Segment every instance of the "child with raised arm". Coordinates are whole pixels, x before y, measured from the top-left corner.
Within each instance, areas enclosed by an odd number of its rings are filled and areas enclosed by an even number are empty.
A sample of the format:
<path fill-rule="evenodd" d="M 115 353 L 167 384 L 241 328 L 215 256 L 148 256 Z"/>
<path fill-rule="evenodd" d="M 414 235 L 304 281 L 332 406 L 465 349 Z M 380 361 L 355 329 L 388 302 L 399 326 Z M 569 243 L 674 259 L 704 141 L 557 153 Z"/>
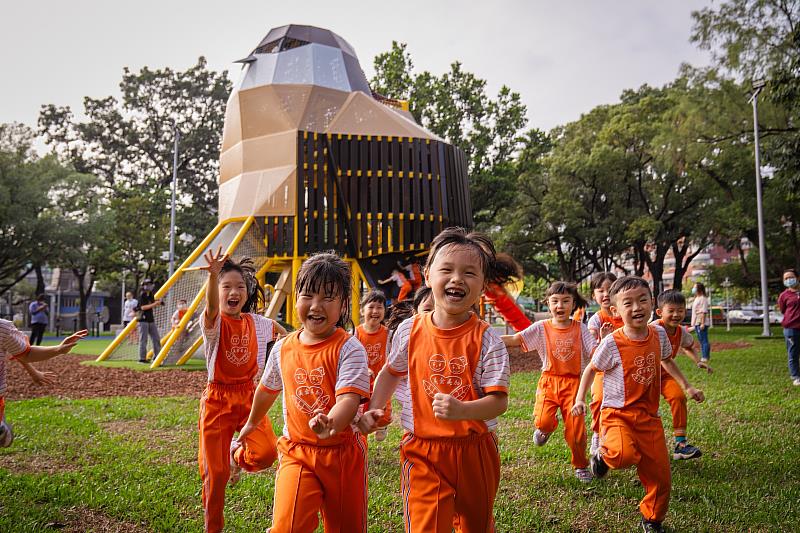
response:
<path fill-rule="evenodd" d="M 321 510 L 325 532 L 365 532 L 367 528 L 367 452 L 363 439 L 352 431 L 351 424 L 360 404 L 369 398 L 370 383 L 366 352 L 360 342 L 343 328 L 350 322 L 351 274 L 348 264 L 333 253 L 318 253 L 306 260 L 299 270 L 295 290 L 297 313 L 303 328 L 274 343 L 264 374 L 255 395 L 249 421 L 240 434 L 243 439 L 254 429 L 281 393 L 284 419 L 283 436 L 277 441 L 280 456 L 275 489 L 272 532 L 311 533 L 317 529 Z"/>
<path fill-rule="evenodd" d="M 576 308 L 583 307 L 586 303 L 574 283 L 556 281 L 548 289 L 545 296 L 552 318 L 536 322 L 518 334 L 501 337 L 507 346 L 521 346 L 525 352 L 536 351 L 543 362 L 542 373 L 537 386 L 534 414 L 535 422 L 534 443 L 538 446 L 544 445 L 558 425 L 557 413 L 560 409 L 565 428 L 564 437 L 571 451 L 571 462 L 577 479 L 587 484 L 592 478 L 586 453 L 586 431 L 584 415 L 574 416 L 571 412 L 582 374 L 595 347 L 596 340 L 585 325 L 571 317 Z"/>
<path fill-rule="evenodd" d="M 612 309 L 623 318 L 624 326 L 604 338 L 597 347 L 583 375 L 574 403 L 573 415 L 580 415 L 586 412 L 585 395 L 596 372 L 603 372 L 603 399 L 601 409 L 601 444 L 597 452 L 590 457 L 591 471 L 596 478 L 603 478 L 610 469 L 620 469 L 635 465 L 646 494 L 638 507 L 641 513 L 641 526 L 644 531 L 663 532 L 662 524 L 668 509 L 671 487 L 670 467 L 663 427 L 658 412 L 662 367 L 674 377 L 695 401 L 704 401 L 703 393 L 690 385 L 672 359 L 672 348 L 663 327 L 648 323 L 653 307 L 652 291 L 644 279 L 634 276 L 625 276 L 615 281 L 609 289 Z"/>
<path fill-rule="evenodd" d="M 590 288 L 592 292 L 592 297 L 600 307 L 599 311 L 591 316 L 587 324 L 589 331 L 594 335 L 598 342 L 607 335 L 623 326 L 622 318 L 612 311 L 609 290 L 613 282 L 617 279 L 616 275 L 610 272 L 598 272 L 593 275 L 590 281 Z M 590 455 L 595 453 L 599 445 L 600 421 L 600 411 L 603 393 L 602 384 L 602 373 L 597 373 L 591 387 L 592 400 L 590 404 L 592 435 L 590 449 Z"/>
<path fill-rule="evenodd" d="M 402 396 L 401 422 L 406 432 L 400 445 L 401 479 L 406 531 L 449 533 L 454 527 L 458 531 L 494 531 L 493 505 L 499 484 L 500 464 L 497 438 L 494 432 L 498 416 L 507 410 L 510 365 L 507 351 L 499 335 L 473 312 L 487 282 L 494 274 L 495 249 L 487 237 L 458 228 L 447 228 L 433 240 L 425 269 L 426 280 L 433 293 L 434 311 L 409 318 L 400 325 L 392 341 L 390 358 L 376 380 L 372 401 L 374 405 L 384 405 L 404 377 L 408 380 L 409 394 Z M 359 429 L 366 433 L 374 430 L 383 410 L 376 409 L 365 412 L 359 421 Z"/>
<path fill-rule="evenodd" d="M 391 275 L 386 279 L 377 281 L 380 284 L 387 284 L 393 281 L 399 286 L 399 293 L 396 300 L 398 302 L 402 302 L 408 298 L 411 293 L 413 288 L 411 283 L 407 278 L 400 270 L 399 268 L 394 268 Z"/>
<path fill-rule="evenodd" d="M 383 325 L 386 309 L 386 297 L 381 291 L 371 290 L 362 299 L 360 304 L 361 312 L 364 322 L 356 328 L 355 335 L 365 348 L 367 354 L 370 379 L 370 393 L 374 384 L 375 378 L 386 362 L 388 350 L 388 328 Z M 379 423 L 379 428 L 375 434 L 375 441 L 384 441 L 388 432 L 388 426 L 391 422 L 391 400 L 384 405 L 384 415 Z M 364 409 L 369 410 L 369 404 L 365 404 Z"/>
<path fill-rule="evenodd" d="M 223 254 L 221 248 L 215 253 L 209 249 L 205 255 L 208 278 L 206 294 L 206 309 L 201 319 L 208 375 L 208 382 L 200 402 L 198 463 L 202 482 L 202 499 L 206 532 L 222 531 L 224 524 L 225 489 L 228 482 L 236 483 L 241 469 L 251 472 L 257 472 L 271 466 L 277 457 L 275 436 L 269 418 L 262 417 L 255 421 L 246 438 L 233 439 L 235 432 L 243 427 L 248 418 L 255 389 L 254 379 L 263 368 L 268 344 L 272 341 L 278 332 L 285 334 L 285 330 L 272 320 L 256 313 L 263 302 L 263 292 L 255 278 L 252 262 L 247 257 L 236 263 Z"/>
<path fill-rule="evenodd" d="M 672 349 L 672 360 L 681 351 L 692 360 L 698 368 L 704 369 L 711 374 L 712 370 L 708 364 L 700 359 L 695 352 L 694 340 L 690 333 L 681 325 L 686 315 L 686 297 L 678 290 L 669 290 L 660 293 L 657 299 L 656 315 L 660 318 L 654 322 L 664 328 L 670 341 Z M 661 394 L 670 406 L 675 444 L 673 460 L 698 458 L 702 455 L 701 451 L 687 442 L 687 423 L 688 419 L 687 400 L 682 388 L 670 374 L 662 372 L 661 377 Z"/>
<path fill-rule="evenodd" d="M 40 373 L 30 366 L 30 363 L 46 360 L 67 353 L 83 338 L 88 334 L 87 330 L 79 331 L 65 339 L 58 346 L 31 346 L 27 337 L 8 320 L 0 319 L 0 448 L 10 446 L 14 439 L 13 427 L 5 420 L 5 400 L 4 396 L 7 389 L 7 376 L 6 361 L 15 360 L 21 363 L 37 384 L 41 382 L 47 383 L 51 373 Z"/>

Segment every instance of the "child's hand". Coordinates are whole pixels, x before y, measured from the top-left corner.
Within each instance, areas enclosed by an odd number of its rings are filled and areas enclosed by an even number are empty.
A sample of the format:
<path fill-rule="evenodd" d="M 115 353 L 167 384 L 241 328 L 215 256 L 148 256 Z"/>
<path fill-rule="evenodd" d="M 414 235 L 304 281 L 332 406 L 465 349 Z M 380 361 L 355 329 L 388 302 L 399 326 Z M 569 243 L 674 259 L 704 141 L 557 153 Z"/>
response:
<path fill-rule="evenodd" d="M 576 399 L 571 410 L 572 416 L 582 416 L 586 414 L 586 405 L 584 400 L 580 399 Z"/>
<path fill-rule="evenodd" d="M 362 434 L 366 435 L 377 430 L 377 424 L 384 414 L 384 410 L 380 409 L 373 409 L 365 412 L 359 417 L 356 423 L 358 429 Z"/>
<path fill-rule="evenodd" d="M 705 369 L 709 374 L 713 373 L 713 369 L 705 362 L 701 361 L 697 363 L 698 368 Z"/>
<path fill-rule="evenodd" d="M 223 254 L 221 245 L 216 254 L 210 249 L 203 255 L 208 265 L 199 268 L 208 271 L 210 275 L 219 275 L 225 262 L 228 258 L 228 254 Z"/>
<path fill-rule="evenodd" d="M 437 418 L 445 420 L 460 420 L 465 419 L 464 409 L 464 403 L 456 398 L 448 394 L 438 393 L 437 392 L 432 403 L 434 416 Z"/>
<path fill-rule="evenodd" d="M 325 414 L 323 410 L 320 409 L 315 412 L 315 416 L 310 419 L 308 424 L 311 430 L 321 439 L 326 439 L 331 437 L 337 433 L 333 426 L 333 420 Z"/>
<path fill-rule="evenodd" d="M 69 353 L 76 344 L 82 339 L 88 335 L 88 330 L 81 330 L 71 335 L 63 340 L 57 348 L 57 355 L 63 355 Z"/>
<path fill-rule="evenodd" d="M 52 372 L 46 371 L 39 371 L 31 367 L 30 377 L 35 384 L 42 386 L 51 386 L 55 384 L 55 380 L 56 374 Z"/>
<path fill-rule="evenodd" d="M 694 400 L 699 403 L 703 402 L 705 399 L 703 392 L 700 390 L 690 386 L 686 391 L 687 396 L 688 396 Z"/>
<path fill-rule="evenodd" d="M 237 439 L 239 443 L 244 444 L 244 439 L 258 427 L 258 424 L 248 421 L 245 425 L 240 431 Z"/>
<path fill-rule="evenodd" d="M 612 323 L 608 322 L 604 322 L 601 326 L 600 331 L 600 336 L 601 340 L 603 338 L 614 331 L 614 326 Z"/>

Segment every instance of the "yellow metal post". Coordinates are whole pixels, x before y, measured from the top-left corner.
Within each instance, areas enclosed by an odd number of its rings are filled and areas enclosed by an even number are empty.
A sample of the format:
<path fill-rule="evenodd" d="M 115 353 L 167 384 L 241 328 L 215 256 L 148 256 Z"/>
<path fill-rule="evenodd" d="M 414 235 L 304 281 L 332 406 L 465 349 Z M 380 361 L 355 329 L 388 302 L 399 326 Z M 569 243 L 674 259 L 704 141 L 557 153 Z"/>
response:
<path fill-rule="evenodd" d="M 185 364 L 199 348 L 203 343 L 203 336 L 199 336 L 192 345 L 181 357 L 176 363 L 176 367 Z"/>
<path fill-rule="evenodd" d="M 197 309 L 204 298 L 207 287 L 207 282 L 205 282 L 177 326 L 167 340 L 162 346 L 161 350 L 151 365 L 151 368 L 155 369 L 161 365 L 171 349 L 185 329 Z"/>
<path fill-rule="evenodd" d="M 117 337 L 111 342 L 96 360 L 96 362 L 101 362 L 106 360 L 122 342 L 138 325 L 138 321 L 135 317 L 131 322 L 127 324 Z"/>

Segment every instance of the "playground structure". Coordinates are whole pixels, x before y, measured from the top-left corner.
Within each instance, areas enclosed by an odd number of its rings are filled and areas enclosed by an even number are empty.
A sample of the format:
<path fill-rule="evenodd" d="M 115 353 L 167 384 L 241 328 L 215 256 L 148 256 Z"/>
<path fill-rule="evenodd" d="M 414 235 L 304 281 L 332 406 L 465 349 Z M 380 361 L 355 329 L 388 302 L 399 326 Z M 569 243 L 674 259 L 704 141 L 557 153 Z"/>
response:
<path fill-rule="evenodd" d="M 242 74 L 228 101 L 220 156 L 219 223 L 154 296 L 170 303 L 154 309 L 155 320 L 162 337 L 162 350 L 152 356 L 152 368 L 166 363 L 183 364 L 203 345 L 198 319 L 205 294 L 204 250 L 221 248 L 234 258 L 249 257 L 254 261 L 259 281 L 270 295 L 266 315 L 299 327 L 293 302 L 295 281 L 303 260 L 316 251 L 333 250 L 351 264 L 353 279 L 353 301 L 390 272 L 397 261 L 426 253 L 431 240 L 446 226 L 473 227 L 465 154 L 416 123 L 405 102 L 388 99 L 372 93 L 351 45 L 331 31 L 308 26 L 291 25 L 273 29 L 244 60 Z M 125 341 L 138 325 L 134 319 L 97 360 L 134 357 L 139 351 L 135 343 Z M 190 307 L 175 329 L 169 324 L 175 303 L 182 298 Z M 507 303 L 508 294 L 499 286 L 496 300 Z M 512 299 L 507 311 L 518 310 Z M 357 305 L 352 320 L 359 322 Z"/>

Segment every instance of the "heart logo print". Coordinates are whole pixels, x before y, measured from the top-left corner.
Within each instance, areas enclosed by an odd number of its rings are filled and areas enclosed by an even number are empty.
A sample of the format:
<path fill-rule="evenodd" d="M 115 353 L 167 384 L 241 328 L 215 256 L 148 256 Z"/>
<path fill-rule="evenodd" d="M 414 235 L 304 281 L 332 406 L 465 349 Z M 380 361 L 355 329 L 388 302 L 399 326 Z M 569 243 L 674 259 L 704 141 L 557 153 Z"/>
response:
<path fill-rule="evenodd" d="M 657 371 L 655 364 L 656 362 L 655 352 L 651 352 L 644 356 L 638 356 L 634 359 L 634 363 L 636 369 L 632 377 L 636 382 L 646 386 L 651 384 L 655 378 Z"/>
<path fill-rule="evenodd" d="M 318 367 L 308 371 L 303 368 L 297 368 L 294 374 L 294 379 L 298 386 L 295 391 L 294 397 L 295 403 L 301 411 L 309 416 L 313 416 L 315 411 L 319 409 L 327 409 L 330 403 L 330 396 L 325 393 L 321 386 L 325 375 L 323 367 Z"/>
<path fill-rule="evenodd" d="M 226 359 L 234 365 L 239 366 L 246 364 L 249 360 L 250 354 L 249 345 L 250 337 L 248 334 L 244 334 L 240 337 L 239 335 L 233 335 L 230 341 L 231 347 L 225 351 Z"/>

